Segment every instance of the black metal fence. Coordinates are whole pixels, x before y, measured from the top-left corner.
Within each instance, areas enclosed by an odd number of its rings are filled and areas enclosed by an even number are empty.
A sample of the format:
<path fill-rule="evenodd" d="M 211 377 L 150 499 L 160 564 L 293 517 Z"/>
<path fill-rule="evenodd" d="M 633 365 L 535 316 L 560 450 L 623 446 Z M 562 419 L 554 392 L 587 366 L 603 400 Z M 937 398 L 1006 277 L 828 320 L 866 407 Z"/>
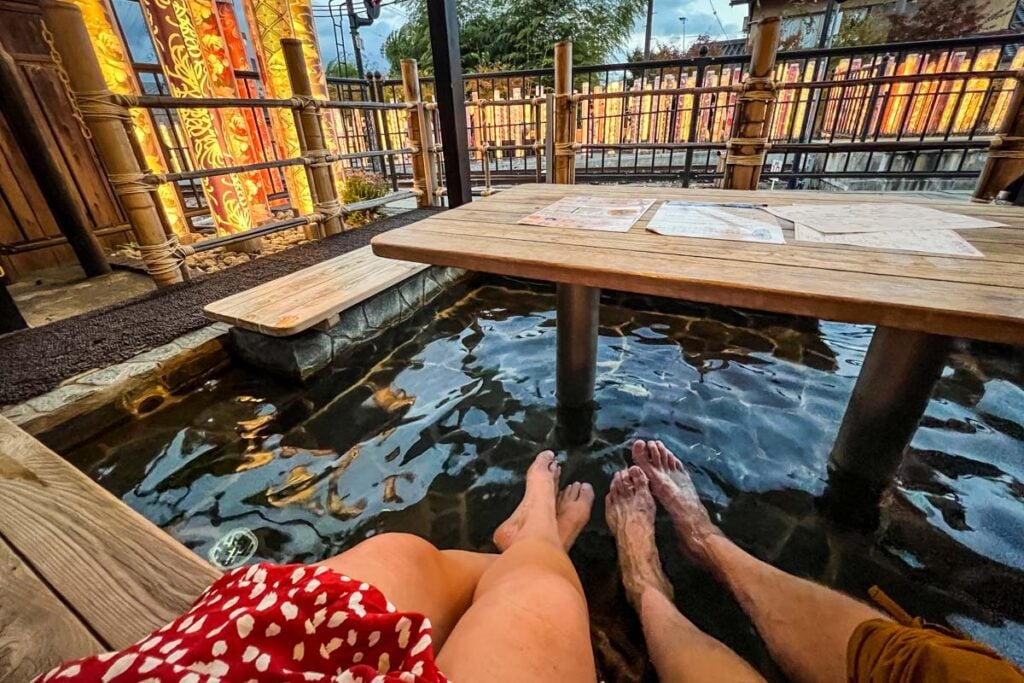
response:
<path fill-rule="evenodd" d="M 936 41 L 780 52 L 775 73 L 779 91 L 771 126 L 772 146 L 762 178 L 795 187 L 922 190 L 968 190 L 983 166 L 989 141 L 1001 122 L 1016 83 L 1016 72 L 1024 67 L 1024 33 Z M 574 67 L 574 89 L 577 94 L 577 181 L 669 180 L 683 184 L 712 182 L 720 176 L 719 161 L 732 124 L 737 86 L 744 79 L 749 56 L 709 57 L 665 61 Z M 494 182 L 530 181 L 543 173 L 542 147 L 547 119 L 544 96 L 552 87 L 552 69 L 465 74 L 467 112 L 466 133 L 474 153 L 473 176 L 482 179 L 485 163 Z M 402 101 L 400 80 L 375 81 L 373 97 L 383 101 Z M 367 85 L 354 79 L 329 79 L 331 86 L 371 94 Z M 432 78 L 423 78 L 424 98 L 432 98 Z"/>
<path fill-rule="evenodd" d="M 969 191 L 983 166 L 989 142 L 1001 122 L 1024 62 L 1024 34 L 779 53 L 775 75 L 778 97 L 772 114 L 771 145 L 762 177 L 766 183 L 811 188 Z M 749 56 L 721 57 L 707 56 L 677 60 L 574 67 L 577 126 L 577 182 L 667 181 L 683 185 L 708 184 L 721 177 L 720 161 L 732 124 L 738 85 L 744 80 Z M 466 74 L 467 136 L 472 153 L 471 172 L 476 182 L 513 183 L 542 179 L 553 70 L 532 70 Z M 334 133 L 346 151 L 362 153 L 406 147 L 404 110 L 355 110 L 341 112 Z M 372 74 L 368 79 L 327 78 L 332 100 L 394 103 L 404 101 L 401 81 Z M 152 110 L 171 170 L 192 170 L 188 150 L 173 110 Z M 354 167 L 382 174 L 395 189 L 411 175 L 408 156 L 385 155 L 353 161 Z M 269 161 L 281 159 L 265 108 L 253 107 L 249 113 L 258 123 L 258 154 Z M 135 64 L 145 94 L 170 94 L 158 65 Z M 200 184 L 184 180 L 179 186 L 189 216 L 207 213 Z M 256 72 L 235 72 L 243 98 L 263 96 Z M 281 169 L 272 169 L 273 200 L 286 201 L 285 181 Z M 433 100 L 433 79 L 420 80 L 424 100 Z"/>

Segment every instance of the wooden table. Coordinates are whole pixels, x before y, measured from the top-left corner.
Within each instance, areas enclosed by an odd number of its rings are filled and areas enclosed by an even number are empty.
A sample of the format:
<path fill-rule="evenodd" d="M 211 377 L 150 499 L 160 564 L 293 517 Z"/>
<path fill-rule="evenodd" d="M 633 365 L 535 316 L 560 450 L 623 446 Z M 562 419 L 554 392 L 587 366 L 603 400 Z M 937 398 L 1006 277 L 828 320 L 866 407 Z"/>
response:
<path fill-rule="evenodd" d="M 604 288 L 849 322 L 876 324 L 876 330 L 831 456 L 832 475 L 851 479 L 859 488 L 879 492 L 887 485 L 920 419 L 946 359 L 951 336 L 1017 344 L 1024 343 L 1024 210 L 1016 207 L 955 203 L 898 194 L 721 191 L 628 186 L 523 185 L 373 238 L 374 252 L 385 257 L 558 282 L 558 405 L 573 408 L 592 401 L 595 370 L 599 289 Z M 657 236 L 644 228 L 661 203 L 659 200 L 627 234 L 519 225 L 517 221 L 563 197 L 573 195 L 773 204 L 907 202 L 1003 222 L 1008 228 L 964 230 L 960 234 L 985 254 L 984 258 L 939 256 L 794 241 L 792 225 L 783 221 L 786 245 Z"/>

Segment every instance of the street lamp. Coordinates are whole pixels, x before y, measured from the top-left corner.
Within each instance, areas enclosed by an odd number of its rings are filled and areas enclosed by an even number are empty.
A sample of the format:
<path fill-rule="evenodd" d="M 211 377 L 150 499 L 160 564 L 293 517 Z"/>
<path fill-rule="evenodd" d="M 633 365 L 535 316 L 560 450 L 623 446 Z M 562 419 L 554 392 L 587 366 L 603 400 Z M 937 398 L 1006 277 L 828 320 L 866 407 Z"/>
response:
<path fill-rule="evenodd" d="M 682 23 L 682 47 L 685 53 L 686 47 L 686 28 L 687 18 L 684 16 L 678 17 Z"/>

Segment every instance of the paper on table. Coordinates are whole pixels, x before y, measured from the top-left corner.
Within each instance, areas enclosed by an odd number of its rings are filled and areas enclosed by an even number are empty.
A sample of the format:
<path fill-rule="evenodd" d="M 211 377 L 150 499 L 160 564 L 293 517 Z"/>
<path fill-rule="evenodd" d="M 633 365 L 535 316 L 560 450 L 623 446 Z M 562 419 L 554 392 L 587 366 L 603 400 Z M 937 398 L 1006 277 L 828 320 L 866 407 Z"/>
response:
<path fill-rule="evenodd" d="M 587 196 L 576 196 L 564 198 L 518 221 L 521 224 L 618 232 L 627 232 L 655 201 L 654 199 L 633 199 L 603 198 Z"/>
<path fill-rule="evenodd" d="M 785 243 L 782 230 L 778 224 L 765 221 L 758 209 L 730 208 L 669 201 L 662 205 L 648 224 L 647 229 L 661 235 L 781 244 Z"/>
<path fill-rule="evenodd" d="M 797 241 L 851 245 L 877 249 L 921 252 L 930 254 L 983 257 L 983 253 L 978 250 L 953 230 L 915 230 L 907 231 L 837 234 L 825 234 L 801 224 L 795 224 L 795 237 Z"/>
<path fill-rule="evenodd" d="M 797 204 L 782 206 L 767 206 L 764 210 L 774 215 L 823 233 L 858 233 L 927 230 L 938 230 L 1006 227 L 1005 224 L 933 209 L 920 205 L 897 203 L 865 203 L 858 204 Z"/>

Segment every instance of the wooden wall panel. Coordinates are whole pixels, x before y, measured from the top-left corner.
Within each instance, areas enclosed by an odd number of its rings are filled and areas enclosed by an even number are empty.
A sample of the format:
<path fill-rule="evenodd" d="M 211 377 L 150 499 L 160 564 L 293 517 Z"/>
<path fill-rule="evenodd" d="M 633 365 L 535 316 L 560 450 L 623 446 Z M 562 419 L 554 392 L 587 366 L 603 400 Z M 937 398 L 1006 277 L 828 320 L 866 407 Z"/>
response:
<path fill-rule="evenodd" d="M 12 56 L 20 68 L 28 90 L 26 98 L 33 110 L 32 117 L 60 151 L 65 172 L 94 228 L 98 230 L 124 224 L 126 219 L 107 180 L 90 141 L 86 138 L 73 114 L 73 110 L 42 34 L 42 14 L 37 0 L 0 0 L 0 46 Z M 62 236 L 17 143 L 17 131 L 12 131 L 0 113 L 0 246 L 21 246 Z M 13 280 L 32 271 L 74 261 L 74 254 L 68 246 L 56 245 L 34 250 L 4 255 Z M 124 232 L 122 237 L 103 237 L 102 243 L 110 245 L 134 239 L 131 232 Z"/>

